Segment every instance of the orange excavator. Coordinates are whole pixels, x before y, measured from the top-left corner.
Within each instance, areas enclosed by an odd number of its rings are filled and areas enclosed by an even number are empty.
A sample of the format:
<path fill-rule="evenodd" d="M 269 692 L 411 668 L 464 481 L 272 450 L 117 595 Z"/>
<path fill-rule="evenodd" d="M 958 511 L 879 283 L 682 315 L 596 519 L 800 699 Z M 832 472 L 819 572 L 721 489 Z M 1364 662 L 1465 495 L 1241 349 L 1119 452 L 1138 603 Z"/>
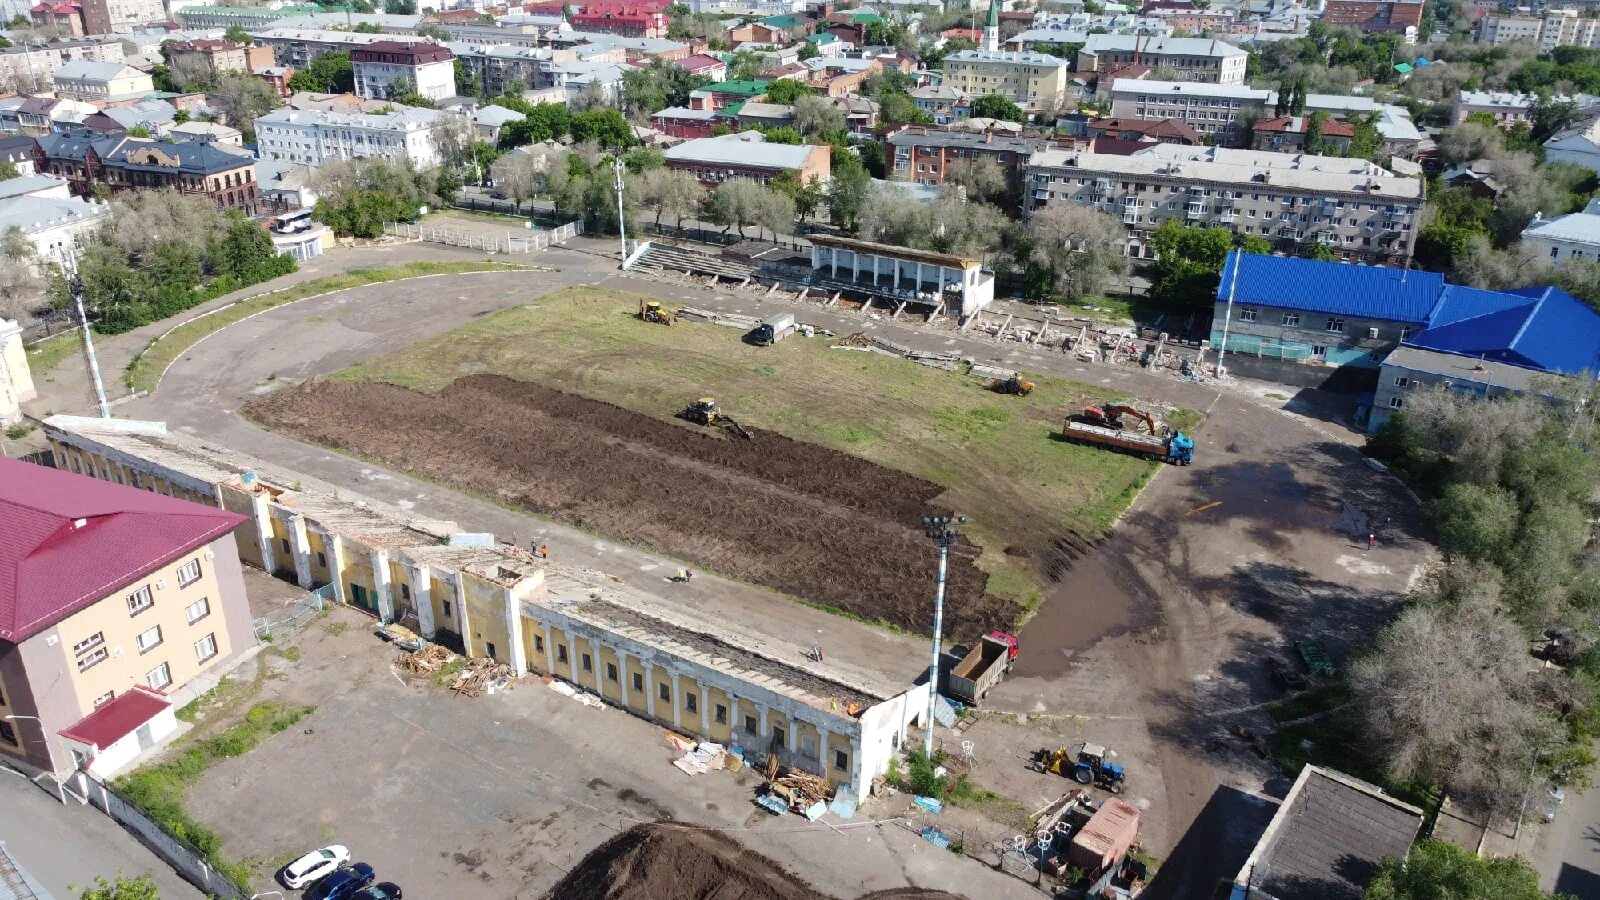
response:
<path fill-rule="evenodd" d="M 1135 407 L 1123 404 L 1103 404 L 1088 406 L 1078 413 L 1072 415 L 1070 419 L 1086 424 L 1120 430 L 1125 427 L 1121 417 L 1125 415 L 1143 422 L 1150 435 L 1157 435 L 1157 427 L 1154 418 L 1148 413 Z"/>

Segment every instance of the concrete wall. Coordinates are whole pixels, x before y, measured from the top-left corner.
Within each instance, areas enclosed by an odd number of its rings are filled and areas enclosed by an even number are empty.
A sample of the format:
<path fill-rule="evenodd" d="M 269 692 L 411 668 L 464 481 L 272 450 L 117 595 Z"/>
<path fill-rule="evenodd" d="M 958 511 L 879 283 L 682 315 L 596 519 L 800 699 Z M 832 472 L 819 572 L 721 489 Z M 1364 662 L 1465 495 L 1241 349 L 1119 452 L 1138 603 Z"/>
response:
<path fill-rule="evenodd" d="M 35 398 L 36 392 L 21 338 L 21 329 L 17 322 L 0 318 L 0 427 L 11 425 L 19 419 L 21 404 Z"/>
<path fill-rule="evenodd" d="M 1225 322 L 1228 334 L 1226 348 L 1230 366 L 1235 356 L 1254 356 L 1297 363 L 1324 363 L 1328 366 L 1352 366 L 1376 369 L 1383 358 L 1420 325 L 1389 320 L 1329 314 L 1235 303 L 1230 317 L 1226 300 L 1218 300 L 1215 305 L 1210 338 L 1213 348 L 1221 348 Z M 1336 331 L 1327 330 L 1334 325 L 1340 326 Z"/>

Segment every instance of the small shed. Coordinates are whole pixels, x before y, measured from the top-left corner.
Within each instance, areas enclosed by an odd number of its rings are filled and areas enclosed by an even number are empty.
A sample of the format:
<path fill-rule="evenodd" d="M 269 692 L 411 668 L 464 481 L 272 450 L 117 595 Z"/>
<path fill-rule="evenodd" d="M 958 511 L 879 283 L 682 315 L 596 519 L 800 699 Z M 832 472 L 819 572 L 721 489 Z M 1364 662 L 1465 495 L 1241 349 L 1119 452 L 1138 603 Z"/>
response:
<path fill-rule="evenodd" d="M 1068 865 L 1083 868 L 1096 875 L 1118 864 L 1137 839 L 1140 811 L 1132 805 L 1120 799 L 1113 798 L 1107 800 L 1072 839 L 1068 852 Z"/>

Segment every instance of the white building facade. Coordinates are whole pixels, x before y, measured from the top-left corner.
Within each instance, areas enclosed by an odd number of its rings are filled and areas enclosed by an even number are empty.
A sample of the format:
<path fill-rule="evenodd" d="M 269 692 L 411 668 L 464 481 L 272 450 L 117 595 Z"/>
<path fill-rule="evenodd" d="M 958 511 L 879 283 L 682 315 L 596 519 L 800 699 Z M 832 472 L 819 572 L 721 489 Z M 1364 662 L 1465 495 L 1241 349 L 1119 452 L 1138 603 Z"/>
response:
<path fill-rule="evenodd" d="M 352 114 L 307 110 L 278 110 L 256 119 L 258 153 L 265 158 L 318 167 L 329 160 L 380 157 L 408 160 L 418 169 L 434 166 L 441 160 L 433 133 L 446 114 L 435 110 L 408 108 L 385 114 Z"/>

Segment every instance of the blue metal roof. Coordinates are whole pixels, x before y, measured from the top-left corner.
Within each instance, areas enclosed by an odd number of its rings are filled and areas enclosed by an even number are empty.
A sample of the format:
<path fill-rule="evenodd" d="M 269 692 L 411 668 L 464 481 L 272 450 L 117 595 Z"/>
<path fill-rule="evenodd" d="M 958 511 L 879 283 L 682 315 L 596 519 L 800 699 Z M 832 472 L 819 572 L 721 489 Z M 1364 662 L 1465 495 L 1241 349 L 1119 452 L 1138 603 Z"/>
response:
<path fill-rule="evenodd" d="M 1218 300 L 1226 300 L 1232 287 L 1235 303 L 1420 324 L 1425 323 L 1444 286 L 1444 276 L 1438 273 L 1254 254 L 1231 251 L 1224 265 L 1218 287 Z M 1233 286 L 1234 266 L 1239 266 L 1238 283 Z"/>
<path fill-rule="evenodd" d="M 1518 289 L 1511 292 L 1495 292 L 1452 286 L 1446 288 L 1429 320 L 1429 326 L 1405 343 L 1421 348 L 1496 361 L 1551 372 L 1571 374 L 1586 370 L 1600 370 L 1600 314 L 1582 301 L 1556 287 Z"/>

